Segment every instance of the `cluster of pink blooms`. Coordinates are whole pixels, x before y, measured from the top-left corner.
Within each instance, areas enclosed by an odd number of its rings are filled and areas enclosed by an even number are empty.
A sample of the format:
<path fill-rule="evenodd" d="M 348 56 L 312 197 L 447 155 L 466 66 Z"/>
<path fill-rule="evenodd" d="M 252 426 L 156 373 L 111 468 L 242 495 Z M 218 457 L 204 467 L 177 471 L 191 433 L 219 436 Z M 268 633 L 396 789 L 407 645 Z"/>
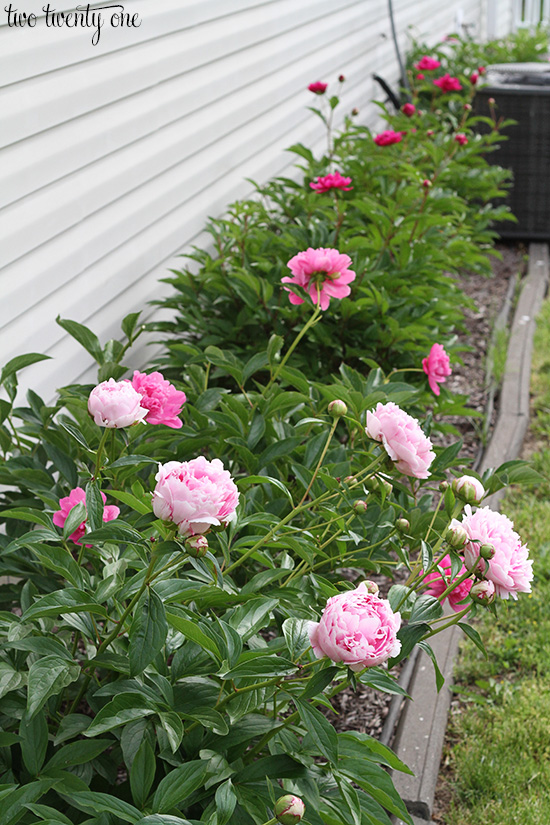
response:
<path fill-rule="evenodd" d="M 400 652 L 401 644 L 397 636 L 401 622 L 400 614 L 393 612 L 388 601 L 377 597 L 378 586 L 371 582 L 363 582 L 356 589 L 329 598 L 320 622 L 310 622 L 309 629 L 310 642 L 317 659 L 326 656 L 335 662 L 341 662 L 347 665 L 354 671 L 359 671 L 368 666 L 377 666 Z"/>
<path fill-rule="evenodd" d="M 409 102 L 406 102 L 402 107 L 402 111 L 407 117 L 411 117 L 416 113 L 416 109 L 415 105 Z"/>
<path fill-rule="evenodd" d="M 320 95 L 324 94 L 329 84 L 324 83 L 317 81 L 319 82 L 314 82 L 308 85 L 308 90 L 316 94 Z"/>
<path fill-rule="evenodd" d="M 54 512 L 52 519 L 54 524 L 62 529 L 72 509 L 81 502 L 86 503 L 86 491 L 79 486 L 70 491 L 69 495 L 59 500 L 60 510 Z M 120 513 L 120 509 L 116 505 L 105 505 L 103 511 L 103 521 L 108 522 L 117 518 Z M 77 544 L 81 544 L 80 540 L 84 535 L 86 531 L 86 524 L 87 518 L 85 518 L 70 535 L 68 538 Z M 106 501 L 106 496 L 101 491 L 101 495 L 104 505 Z"/>
<path fill-rule="evenodd" d="M 178 416 L 186 399 L 185 393 L 178 390 L 158 372 L 147 374 L 135 371 L 132 381 L 125 380 L 118 382 L 112 378 L 99 384 L 91 391 L 88 401 L 88 411 L 98 426 L 116 429 L 128 427 L 140 422 L 146 422 L 152 424 L 163 424 L 172 428 L 178 428 L 183 425 Z"/>
<path fill-rule="evenodd" d="M 458 144 L 462 146 L 468 143 L 468 139 L 466 135 L 463 133 L 457 133 L 454 137 L 454 141 L 458 143 Z"/>
<path fill-rule="evenodd" d="M 367 412 L 366 434 L 371 438 L 382 443 L 389 457 L 396 463 L 396 467 L 405 475 L 417 478 L 427 478 L 430 474 L 428 470 L 435 457 L 431 441 L 424 433 L 418 421 L 409 415 L 393 402 L 389 402 L 385 404 L 379 403 L 375 410 Z"/>
<path fill-rule="evenodd" d="M 153 511 L 158 518 L 177 524 L 179 535 L 190 536 L 204 533 L 213 526 L 227 525 L 234 516 L 239 498 L 239 492 L 230 474 L 219 459 L 208 460 L 201 456 L 186 462 L 172 461 L 160 466 L 155 478 L 156 484 L 153 495 Z"/>
<path fill-rule="evenodd" d="M 397 132 L 393 130 L 385 130 L 379 134 L 374 137 L 374 143 L 379 146 L 386 146 L 398 143 L 402 141 L 404 132 Z"/>
<path fill-rule="evenodd" d="M 349 284 L 356 278 L 356 273 L 349 268 L 353 262 L 349 256 L 331 248 L 309 248 L 295 255 L 287 264 L 292 273 L 292 277 L 286 276 L 281 279 L 283 283 L 294 284 L 303 288 L 308 292 L 314 304 L 320 306 L 322 310 L 327 310 L 331 298 L 341 299 L 349 295 L 351 291 Z M 304 303 L 304 299 L 285 286 L 284 288 L 289 292 L 289 299 L 291 303 L 296 305 Z"/>
<path fill-rule="evenodd" d="M 350 185 L 353 180 L 349 177 L 343 177 L 337 170 L 333 173 L 330 173 L 325 176 L 319 176 L 316 182 L 311 182 L 310 187 L 317 192 L 322 193 L 335 189 L 346 191 L 350 191 L 354 188 Z"/>
<path fill-rule="evenodd" d="M 447 73 L 440 78 L 433 80 L 433 84 L 439 87 L 442 92 L 447 93 L 455 91 L 460 91 L 462 88 L 462 86 L 457 78 L 452 77 Z"/>
<path fill-rule="evenodd" d="M 423 369 L 427 376 L 430 388 L 436 396 L 440 396 L 440 389 L 438 385 L 445 382 L 447 377 L 451 375 L 452 371 L 450 367 L 450 359 L 443 346 L 436 343 L 432 347 L 428 356 L 422 360 L 422 365 Z"/>
<path fill-rule="evenodd" d="M 440 67 L 441 65 L 440 61 L 434 58 L 425 55 L 415 64 L 415 68 L 419 71 L 432 71 Z"/>

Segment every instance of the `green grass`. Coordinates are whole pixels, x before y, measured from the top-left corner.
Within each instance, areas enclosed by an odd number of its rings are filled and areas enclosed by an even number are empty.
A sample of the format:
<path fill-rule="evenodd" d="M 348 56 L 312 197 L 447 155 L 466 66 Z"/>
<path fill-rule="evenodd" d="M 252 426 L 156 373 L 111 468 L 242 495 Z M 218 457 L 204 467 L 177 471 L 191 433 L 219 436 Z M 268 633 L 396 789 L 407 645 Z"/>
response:
<path fill-rule="evenodd" d="M 530 548 L 535 572 L 531 595 L 520 594 L 518 602 L 499 602 L 497 619 L 488 614 L 477 624 L 489 655 L 487 659 L 469 642 L 463 643 L 454 681 L 464 702 L 452 718 L 447 754 L 453 775 L 454 795 L 445 825 L 550 825 L 550 349 L 550 301 L 546 301 L 539 317 L 535 341 L 531 387 L 533 398 L 533 419 L 531 425 L 531 438 L 536 450 L 531 460 L 544 479 L 535 489 L 511 489 L 502 508 L 513 520 L 517 531 Z"/>

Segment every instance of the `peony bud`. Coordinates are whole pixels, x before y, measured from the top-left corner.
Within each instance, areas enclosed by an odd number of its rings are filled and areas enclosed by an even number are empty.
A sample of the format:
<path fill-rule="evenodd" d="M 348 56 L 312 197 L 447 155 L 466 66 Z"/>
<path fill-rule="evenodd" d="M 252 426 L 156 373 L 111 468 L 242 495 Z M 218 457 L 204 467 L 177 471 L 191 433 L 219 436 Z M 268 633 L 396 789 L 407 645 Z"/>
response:
<path fill-rule="evenodd" d="M 462 525 L 455 519 L 453 519 L 445 535 L 445 539 L 448 544 L 455 549 L 459 549 L 463 547 L 469 539 L 468 533 Z"/>
<path fill-rule="evenodd" d="M 426 179 L 425 178 L 422 182 L 422 186 L 427 189 L 433 186 L 430 180 Z"/>
<path fill-rule="evenodd" d="M 339 82 L 341 83 L 345 82 L 345 76 L 342 74 L 340 74 L 338 78 Z"/>
<path fill-rule="evenodd" d="M 290 794 L 286 794 L 278 799 L 274 808 L 275 817 L 281 825 L 294 825 L 303 819 L 305 812 L 305 805 L 301 798 Z"/>
<path fill-rule="evenodd" d="M 195 558 L 200 558 L 207 554 L 209 546 L 207 538 L 203 535 L 196 535 L 187 540 L 185 545 L 189 555 Z"/>
<path fill-rule="evenodd" d="M 426 135 L 430 137 L 434 135 L 434 130 L 430 130 L 432 129 L 428 130 L 427 129 Z"/>
<path fill-rule="evenodd" d="M 495 105 L 496 100 L 492 97 L 490 98 L 488 98 L 488 103 L 490 106 Z"/>
<path fill-rule="evenodd" d="M 472 85 L 476 85 L 479 77 L 479 73 L 477 72 L 473 72 L 470 76 L 469 80 Z"/>
<path fill-rule="evenodd" d="M 496 551 L 494 546 L 488 543 L 484 543 L 479 548 L 479 553 L 480 557 L 486 560 L 491 560 L 494 556 Z"/>
<path fill-rule="evenodd" d="M 479 66 L 478 69 L 478 73 L 481 75 L 485 74 L 486 70 L 487 69 L 483 66 Z"/>
<path fill-rule="evenodd" d="M 449 483 L 445 480 L 444 480 L 440 482 L 439 487 L 440 492 L 445 493 L 449 486 Z"/>
<path fill-rule="evenodd" d="M 465 111 L 471 111 L 472 109 L 472 105 L 469 103 L 465 103 L 463 107 Z"/>
<path fill-rule="evenodd" d="M 366 512 L 368 506 L 366 501 L 364 500 L 356 500 L 353 505 L 353 509 L 356 514 L 362 514 Z"/>
<path fill-rule="evenodd" d="M 408 117 L 412 117 L 416 112 L 416 108 L 414 104 L 407 102 L 402 107 L 402 111 L 404 115 Z"/>
<path fill-rule="evenodd" d="M 410 523 L 407 519 L 403 518 L 399 518 L 395 523 L 395 527 L 399 532 L 406 533 L 410 530 Z"/>
<path fill-rule="evenodd" d="M 491 604 L 495 598 L 495 586 L 493 582 L 489 580 L 481 580 L 472 585 L 470 592 L 470 596 L 480 603 L 487 604 Z"/>
<path fill-rule="evenodd" d="M 369 476 L 364 482 L 364 486 L 369 492 L 373 493 L 379 489 L 379 483 L 378 479 L 374 476 Z"/>
<path fill-rule="evenodd" d="M 357 480 L 355 476 L 349 475 L 351 476 L 347 476 L 343 479 L 344 483 L 350 485 L 356 483 Z"/>
<path fill-rule="evenodd" d="M 380 482 L 380 486 L 384 489 L 386 496 L 390 496 L 393 490 L 393 488 L 392 484 L 385 479 L 382 478 L 378 481 Z"/>
<path fill-rule="evenodd" d="M 469 504 L 478 504 L 485 494 L 485 490 L 481 482 L 474 477 L 466 475 L 453 479 L 452 486 L 453 490 L 459 499 Z"/>
<path fill-rule="evenodd" d="M 334 400 L 329 403 L 328 408 L 328 412 L 335 418 L 337 418 L 347 414 L 348 410 L 347 405 L 341 400 Z"/>
<path fill-rule="evenodd" d="M 426 77 L 425 76 L 423 73 L 419 73 L 416 75 L 416 79 L 421 80 L 422 80 Z"/>
<path fill-rule="evenodd" d="M 376 583 L 371 580 L 365 580 L 362 584 L 365 589 L 372 595 L 377 595 L 379 591 L 379 587 L 377 583 Z"/>
<path fill-rule="evenodd" d="M 351 112 L 352 117 L 353 116 L 357 116 L 359 113 L 359 109 L 355 107 L 354 107 Z"/>

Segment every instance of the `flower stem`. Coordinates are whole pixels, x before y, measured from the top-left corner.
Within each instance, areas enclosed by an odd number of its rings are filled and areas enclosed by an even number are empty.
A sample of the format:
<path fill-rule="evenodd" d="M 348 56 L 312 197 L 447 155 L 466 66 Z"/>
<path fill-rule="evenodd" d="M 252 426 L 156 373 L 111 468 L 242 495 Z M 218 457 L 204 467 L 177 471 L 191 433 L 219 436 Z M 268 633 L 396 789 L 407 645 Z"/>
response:
<path fill-rule="evenodd" d="M 318 302 L 312 315 L 297 335 L 284 356 L 270 380 L 264 391 L 264 395 L 269 390 L 283 369 L 291 355 L 305 334 L 319 319 L 321 312 L 320 304 Z"/>

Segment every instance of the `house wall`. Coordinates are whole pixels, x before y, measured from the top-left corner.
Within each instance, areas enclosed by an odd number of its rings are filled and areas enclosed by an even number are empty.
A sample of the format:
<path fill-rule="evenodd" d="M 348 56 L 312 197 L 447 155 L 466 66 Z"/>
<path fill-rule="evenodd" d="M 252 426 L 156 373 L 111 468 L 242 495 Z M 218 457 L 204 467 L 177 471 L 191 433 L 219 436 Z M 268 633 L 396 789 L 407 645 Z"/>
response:
<path fill-rule="evenodd" d="M 123 315 L 145 307 L 144 318 L 152 314 L 147 302 L 168 292 L 159 280 L 189 245 L 204 242 L 203 228 L 208 215 L 220 215 L 229 202 L 252 191 L 246 177 L 261 181 L 286 172 L 293 159 L 284 148 L 298 141 L 320 146 L 324 135 L 307 107 L 315 101 L 306 86 L 317 79 L 330 83 L 329 91 L 336 91 L 340 72 L 348 78 L 341 88 L 342 115 L 357 106 L 360 120 L 375 127 L 378 116 L 371 99 L 382 95 L 371 74 L 377 71 L 396 87 L 398 74 L 386 0 L 132 0 L 124 4 L 125 11 L 139 16 L 139 28 L 112 28 L 110 2 L 96 3 L 91 11 L 104 11 L 99 43 L 93 44 L 96 28 L 46 26 L 43 0 L 22 0 L 13 6 L 38 15 L 35 27 L 9 27 L 4 4 L 0 13 L 0 189 L 0 347 L 3 363 L 21 352 L 40 351 L 53 357 L 24 371 L 21 381 L 51 399 L 55 387 L 77 380 L 95 380 L 87 354 L 54 322 L 57 315 L 87 324 L 104 340 L 118 336 Z M 395 22 L 403 51 L 412 36 L 434 43 L 464 23 L 474 35 L 483 24 L 485 1 L 394 0 Z M 132 354 L 133 366 L 142 365 L 149 354 L 142 345 Z M 67 0 L 51 4 L 57 12 L 74 8 Z"/>

